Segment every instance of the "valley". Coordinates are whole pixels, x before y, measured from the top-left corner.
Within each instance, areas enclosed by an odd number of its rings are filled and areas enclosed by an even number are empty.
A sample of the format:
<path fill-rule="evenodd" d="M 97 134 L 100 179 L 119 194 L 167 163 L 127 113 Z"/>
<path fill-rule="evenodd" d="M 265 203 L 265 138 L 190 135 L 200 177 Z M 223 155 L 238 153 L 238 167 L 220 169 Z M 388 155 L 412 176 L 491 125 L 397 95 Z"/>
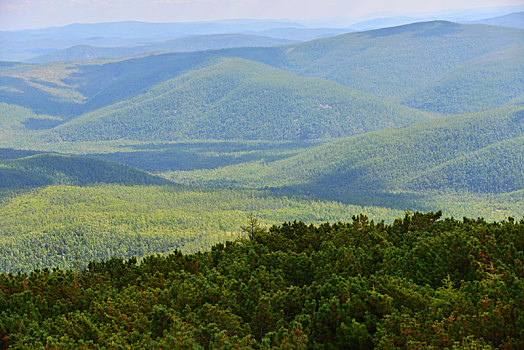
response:
<path fill-rule="evenodd" d="M 446 217 L 480 216 L 493 221 L 510 217 L 521 218 L 524 211 L 524 125 L 522 100 L 524 95 L 523 30 L 513 28 L 435 21 L 340 35 L 306 42 L 267 47 L 251 47 L 172 53 L 144 53 L 139 56 L 36 64 L 7 63 L 0 67 L 0 146 L 4 147 L 0 164 L 2 195 L 12 201 L 27 196 L 39 204 L 46 187 L 88 202 L 105 195 L 110 196 L 125 188 L 132 206 L 140 196 L 160 196 L 165 191 L 207 193 L 208 201 L 220 202 L 225 190 L 242 197 L 249 193 L 274 199 L 291 198 L 279 220 L 268 220 L 273 207 L 253 209 L 239 207 L 235 219 L 210 230 L 223 239 L 224 232 L 238 232 L 243 217 L 251 213 L 268 225 L 295 218 L 297 202 L 309 200 L 327 207 L 328 218 L 311 216 L 312 208 L 301 209 L 306 222 L 347 219 L 361 210 L 377 220 L 391 221 L 403 211 L 442 211 Z M 194 237 L 204 237 L 196 221 L 191 225 L 169 229 L 168 241 L 136 255 L 141 256 L 185 246 L 177 242 L 179 232 Z M 77 246 L 85 261 L 110 257 L 105 249 L 99 255 L 83 243 Z M 105 230 L 119 232 L 121 225 L 109 218 Z M 63 266 L 71 266 L 71 249 L 64 263 L 51 257 L 43 258 Z M 40 233 L 40 224 L 30 218 L 27 230 Z M 132 256 L 125 248 L 115 249 L 119 256 Z M 131 217 L 134 210 L 124 206 L 122 213 Z M 209 249 L 210 242 L 189 250 Z M 205 210 L 206 215 L 219 215 L 222 211 Z M 137 228 L 128 231 L 137 239 Z M 162 228 L 152 240 L 160 239 Z M 29 244 L 17 240 L 9 244 Z"/>

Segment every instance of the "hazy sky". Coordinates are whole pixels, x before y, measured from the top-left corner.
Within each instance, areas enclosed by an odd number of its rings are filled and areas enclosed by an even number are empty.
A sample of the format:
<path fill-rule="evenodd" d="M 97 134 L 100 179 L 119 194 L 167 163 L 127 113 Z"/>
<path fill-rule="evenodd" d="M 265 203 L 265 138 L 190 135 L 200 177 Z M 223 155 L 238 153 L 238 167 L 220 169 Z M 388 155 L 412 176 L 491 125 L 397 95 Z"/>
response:
<path fill-rule="evenodd" d="M 374 13 L 394 12 L 398 13 L 413 12 L 432 12 L 453 9 L 522 5 L 524 0 L 0 0 L 0 29 L 16 29 L 63 25 L 73 23 L 83 23 L 134 20 L 155 22 L 202 21 L 230 18 L 287 19 L 299 19 L 306 20 L 336 18 L 352 18 Z"/>

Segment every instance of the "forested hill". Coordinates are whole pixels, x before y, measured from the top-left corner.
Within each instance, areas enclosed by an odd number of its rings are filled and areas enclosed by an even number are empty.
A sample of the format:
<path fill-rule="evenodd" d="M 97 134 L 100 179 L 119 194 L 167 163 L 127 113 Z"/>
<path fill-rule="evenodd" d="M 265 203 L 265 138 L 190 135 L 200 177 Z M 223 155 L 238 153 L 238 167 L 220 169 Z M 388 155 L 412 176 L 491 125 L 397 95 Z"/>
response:
<path fill-rule="evenodd" d="M 165 256 L 150 256 L 137 263 L 137 259 L 124 260 L 116 258 L 68 271 L 44 269 L 15 275 L 0 274 L 0 348 L 105 348 L 222 349 L 226 348 L 259 349 L 374 349 L 412 348 L 475 349 L 523 349 L 524 310 L 521 303 L 524 290 L 522 255 L 524 248 L 524 221 L 507 220 L 490 224 L 480 219 L 439 220 L 440 213 L 409 214 L 390 225 L 371 222 L 364 216 L 355 216 L 352 222 L 309 226 L 299 222 L 287 223 L 265 230 L 252 221 L 245 227 L 249 239 L 214 246 L 210 252 L 184 255 L 177 251 Z"/>
<path fill-rule="evenodd" d="M 190 53 L 175 53 L 109 61 L 56 63 L 37 65 L 16 64 L 0 68 L 0 83 L 6 88 L 0 89 L 0 102 L 27 107 L 38 113 L 67 119 L 135 97 L 151 87 L 196 69 L 215 64 L 219 58 L 232 57 L 256 61 L 306 77 L 315 77 L 333 81 L 355 89 L 428 111 L 448 114 L 479 111 L 504 105 L 524 95 L 522 48 L 524 40 L 524 30 L 481 25 L 467 25 L 438 21 L 420 23 L 359 33 L 354 33 L 298 44 L 267 48 L 240 48 Z"/>
<path fill-rule="evenodd" d="M 5 148 L 0 148 L 0 161 L 8 160 L 13 159 L 18 159 L 30 156 L 41 153 L 37 151 L 21 150 Z"/>
<path fill-rule="evenodd" d="M 95 159 L 54 154 L 37 154 L 24 157 L 28 152 L 5 149 L 0 149 L 0 164 L 0 188 L 12 189 L 17 188 L 37 187 L 55 184 L 84 185 L 104 183 L 110 183 L 132 185 L 159 185 L 171 183 L 164 179 L 127 166 L 111 162 Z"/>
<path fill-rule="evenodd" d="M 484 74 L 495 74 L 500 61 L 511 60 L 510 66 L 522 72 L 524 62 L 515 60 L 520 56 L 515 50 L 524 46 L 524 30 L 478 25 L 464 25 L 441 21 L 425 22 L 344 35 L 290 46 L 278 49 L 279 61 L 274 63 L 301 75 L 321 77 L 380 96 L 403 100 L 446 76 L 453 76 L 455 72 L 469 67 L 475 74 L 468 79 L 486 78 Z M 471 84 L 467 84 L 453 91 L 453 94 L 475 94 L 482 93 L 482 89 Z M 520 79 L 520 77 L 510 76 L 505 77 L 509 81 L 520 82 L 518 92 L 512 91 L 513 87 L 508 87 L 506 95 L 508 101 L 513 97 L 524 93 Z M 438 93 L 426 96 L 427 99 L 439 99 L 449 93 L 442 88 Z M 479 62 L 492 62 L 494 67 L 478 67 Z M 499 104 L 485 103 L 482 109 L 493 108 Z M 453 106 L 450 100 L 443 105 L 450 111 Z M 465 76 L 456 75 L 456 79 L 462 81 Z M 483 92 L 487 95 L 491 90 Z M 431 109 L 436 111 L 436 106 Z M 469 109 L 473 111 L 480 109 Z"/>
<path fill-rule="evenodd" d="M 178 181 L 189 182 L 198 181 L 205 184 L 208 179 L 213 183 L 232 184 L 256 187 L 288 188 L 303 193 L 344 201 L 350 201 L 357 197 L 385 192 L 414 191 L 423 193 L 429 190 L 469 192 L 497 194 L 524 190 L 523 174 L 524 166 L 524 106 L 510 106 L 480 113 L 449 117 L 426 122 L 396 130 L 385 130 L 335 141 L 306 150 L 292 157 L 272 162 L 256 162 L 227 167 L 220 169 L 175 174 Z M 406 201 L 398 200 L 398 205 L 406 205 Z"/>
<path fill-rule="evenodd" d="M 123 139 L 142 140 L 212 139 L 283 140 L 324 139 L 344 137 L 381 129 L 406 126 L 432 117 L 432 115 L 392 103 L 341 85 L 320 79 L 305 78 L 256 62 L 240 59 L 225 59 L 218 63 L 180 76 L 154 86 L 136 97 L 83 115 L 43 134 L 43 140 L 92 141 Z"/>

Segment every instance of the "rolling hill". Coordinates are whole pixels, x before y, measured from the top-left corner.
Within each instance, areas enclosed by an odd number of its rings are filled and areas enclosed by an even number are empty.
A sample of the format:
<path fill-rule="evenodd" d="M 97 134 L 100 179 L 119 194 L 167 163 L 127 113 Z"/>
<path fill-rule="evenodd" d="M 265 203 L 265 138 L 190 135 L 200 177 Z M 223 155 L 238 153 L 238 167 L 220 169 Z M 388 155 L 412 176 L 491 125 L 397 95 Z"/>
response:
<path fill-rule="evenodd" d="M 16 159 L 24 158 L 25 157 L 32 156 L 40 153 L 42 153 L 37 151 L 23 150 L 0 148 L 0 161 Z"/>
<path fill-rule="evenodd" d="M 202 146 L 201 159 L 213 159 L 213 165 L 168 167 L 169 158 L 177 152 L 165 153 L 157 170 L 168 172 L 178 181 L 189 183 L 270 188 L 351 202 L 359 192 L 358 203 L 399 207 L 406 203 L 415 207 L 440 190 L 443 195 L 464 191 L 474 195 L 520 195 L 522 184 L 520 179 L 522 132 L 521 104 L 524 99 L 523 31 L 517 29 L 436 21 L 350 34 L 298 44 L 265 48 L 237 48 L 186 53 L 159 54 L 103 61 L 38 64 L 8 64 L 0 66 L 0 100 L 10 103 L 1 105 L 0 121 L 6 128 L 4 142 L 39 143 L 46 149 L 61 148 L 83 141 L 142 142 L 184 140 L 300 140 L 345 138 L 322 146 L 273 153 L 267 158 L 261 153 L 256 156 L 225 160 L 215 155 L 212 145 Z M 109 158 L 140 166 L 130 151 Z M 472 113 L 416 124 L 433 118 L 432 111 L 443 114 Z M 152 158 L 148 153 L 147 169 L 153 169 Z"/>
<path fill-rule="evenodd" d="M 303 78 L 263 64 L 239 59 L 228 59 L 208 67 L 185 74 L 157 85 L 133 98 L 78 117 L 47 132 L 45 137 L 67 141 L 93 141 L 126 139 L 135 140 L 218 139 L 243 140 L 293 140 L 338 138 L 386 128 L 402 127 L 423 120 L 429 119 L 431 115 L 390 103 L 347 87 L 320 79 Z"/>
<path fill-rule="evenodd" d="M 520 46 L 485 55 L 472 60 L 449 73 L 445 73 L 442 77 L 420 90 L 404 99 L 401 103 L 414 108 L 446 114 L 454 114 L 485 110 L 511 103 L 524 97 L 524 46 Z"/>
<path fill-rule="evenodd" d="M 12 105 L 4 103 L 0 103 L 0 141 L 10 138 L 20 136 L 29 131 L 48 128 L 55 126 L 61 123 L 63 119 L 56 117 L 52 117 L 48 115 L 42 115 L 36 114 L 30 109 L 16 105 Z"/>
<path fill-rule="evenodd" d="M 495 193 L 519 191 L 524 189 L 524 135 L 499 142 L 443 163 L 420 174 L 409 180 L 408 188 L 417 190 L 442 189 L 453 189 L 457 191 L 467 191 L 489 193 Z"/>
<path fill-rule="evenodd" d="M 36 113 L 67 119 L 135 97 L 149 88 L 183 74 L 215 64 L 225 57 L 246 59 L 263 63 L 305 77 L 314 77 L 332 81 L 367 93 L 428 111 L 447 114 L 473 112 L 501 106 L 523 96 L 524 87 L 521 78 L 524 64 L 522 59 L 524 30 L 482 25 L 464 25 L 440 21 L 413 24 L 358 33 L 351 33 L 304 43 L 265 48 L 237 48 L 187 53 L 161 54 L 105 61 L 28 65 L 20 64 L 0 67 L 0 102 L 15 104 L 32 109 Z"/>
<path fill-rule="evenodd" d="M 0 62 L 0 148 L 0 166 L 0 348 L 259 348 L 270 349 L 343 348 L 360 349 L 421 348 L 522 348 L 523 315 L 524 183 L 524 29 L 437 21 L 412 24 L 283 45 L 283 40 L 251 35 L 256 32 L 300 37 L 329 34 L 330 29 L 306 29 L 286 21 L 228 20 L 186 24 L 106 23 L 0 34 L 0 55 L 42 54 L 35 64 Z M 135 40 L 138 35 L 142 46 L 103 48 L 86 45 L 49 53 L 50 47 L 70 42 Z M 188 32 L 209 35 L 163 41 Z M 389 18 L 360 24 L 365 25 L 406 18 Z M 512 17 L 491 20 L 512 23 Z M 235 30 L 250 34 L 223 34 Z M 149 53 L 170 50 L 190 52 Z"/>
<path fill-rule="evenodd" d="M 197 68 L 212 64 L 216 56 L 207 52 L 160 55 L 149 55 L 145 57 L 104 61 L 70 62 L 71 63 L 55 62 L 38 65 L 26 64 L 10 64 L 0 68 L 0 101 L 9 104 L 13 104 L 28 108 L 37 114 L 50 115 L 64 119 L 71 119 L 85 112 L 97 109 L 135 96 L 147 88 Z"/>
<path fill-rule="evenodd" d="M 171 183 L 164 179 L 127 166 L 102 160 L 54 154 L 38 154 L 28 155 L 32 151 L 19 151 L 8 149 L 0 149 L 0 188 L 7 189 L 38 187 L 56 184 L 78 185 L 109 184 L 138 185 L 163 185 Z"/>
<path fill-rule="evenodd" d="M 444 193 L 461 193 L 464 198 L 469 194 L 496 195 L 515 192 L 521 205 L 524 187 L 522 172 L 524 168 L 524 142 L 524 106 L 510 106 L 480 113 L 469 114 L 430 121 L 397 130 L 385 130 L 334 141 L 305 151 L 292 157 L 272 162 L 261 161 L 229 166 L 218 169 L 187 172 L 175 172 L 171 174 L 175 181 L 190 183 L 283 190 L 352 203 L 382 205 L 387 206 L 432 209 L 424 207 L 428 198 L 438 198 L 445 207 Z M 518 211 L 514 207 L 512 215 L 520 215 Z M 451 204 L 456 199 L 449 198 L 447 204 Z"/>
<path fill-rule="evenodd" d="M 420 23 L 359 33 L 352 33 L 336 37 L 299 44 L 280 49 L 281 57 L 277 65 L 302 76 L 314 76 L 337 82 L 374 95 L 400 100 L 419 91 L 447 76 L 455 79 L 455 85 L 459 87 L 458 92 L 476 94 L 480 89 L 468 84 L 461 89 L 459 83 L 462 77 L 459 73 L 454 77 L 455 72 L 465 69 L 482 77 L 483 70 L 478 65 L 479 60 L 489 60 L 500 55 L 511 56 L 511 69 L 522 70 L 523 62 L 520 55 L 524 40 L 524 31 L 514 29 L 476 25 L 461 25 L 454 23 L 437 21 Z M 456 103 L 449 100 L 448 91 L 444 88 L 439 91 L 432 90 L 433 94 L 424 96 L 428 99 L 442 100 L 441 105 L 452 106 Z M 511 85 L 510 81 L 505 82 L 497 88 L 504 92 L 505 86 Z M 493 108 L 501 105 L 493 101 L 489 107 Z M 481 110 L 470 107 L 467 112 Z"/>

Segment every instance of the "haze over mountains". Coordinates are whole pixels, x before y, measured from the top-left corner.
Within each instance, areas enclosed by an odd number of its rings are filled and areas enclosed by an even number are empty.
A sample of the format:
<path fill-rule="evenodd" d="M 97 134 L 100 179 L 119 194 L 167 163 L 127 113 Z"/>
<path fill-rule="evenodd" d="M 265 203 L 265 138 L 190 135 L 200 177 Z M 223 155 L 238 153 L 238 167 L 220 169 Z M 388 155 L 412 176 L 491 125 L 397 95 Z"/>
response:
<path fill-rule="evenodd" d="M 490 18 L 480 20 L 472 21 L 472 23 L 478 23 L 492 25 L 510 27 L 522 29 L 524 28 L 524 12 L 519 12 L 517 13 L 513 13 L 501 16 Z"/>
<path fill-rule="evenodd" d="M 131 21 L 89 24 L 72 24 L 67 26 L 17 31 L 0 31 L 0 60 L 22 61 L 26 60 L 39 62 L 48 61 L 87 59 L 102 57 L 111 58 L 129 56 L 141 53 L 159 51 L 195 51 L 207 49 L 243 46 L 264 46 L 275 45 L 292 41 L 303 41 L 348 32 L 350 29 L 312 28 L 306 27 L 298 23 L 289 21 L 255 20 L 223 20 L 211 22 L 179 23 L 151 23 Z M 84 52 L 79 51 L 78 46 L 82 47 Z"/>
<path fill-rule="evenodd" d="M 110 47 L 108 48 L 85 45 L 78 45 L 62 50 L 55 51 L 26 60 L 26 62 L 33 63 L 39 63 L 59 61 L 72 61 L 109 58 L 117 58 L 155 52 L 189 52 L 223 48 L 244 47 L 264 47 L 281 45 L 292 42 L 292 40 L 280 39 L 262 36 L 242 34 L 215 34 L 209 35 L 192 36 L 169 40 L 153 44 L 131 47 Z"/>
<path fill-rule="evenodd" d="M 504 13 L 506 14 L 501 15 L 494 12 L 490 14 L 489 12 L 481 14 L 470 13 L 466 14 L 461 12 L 457 13 L 450 12 L 452 13 L 444 13 L 437 17 L 438 19 L 467 24 L 475 23 L 509 27 L 522 29 L 524 17 L 522 12 Z M 422 16 L 418 17 L 410 16 L 396 16 L 375 18 L 359 22 L 351 25 L 350 28 L 357 31 L 362 31 L 388 27 L 398 26 L 418 22 L 422 22 L 435 19 L 435 14 L 432 16 L 426 17 Z M 514 9 L 521 11 L 524 8 L 517 8 Z"/>
<path fill-rule="evenodd" d="M 85 24 L 73 24 L 60 27 L 0 32 L 0 60 L 38 62 L 85 60 L 100 58 L 116 58 L 157 51 L 195 51 L 209 49 L 251 46 L 269 46 L 292 42 L 306 41 L 333 36 L 355 31 L 363 31 L 441 19 L 462 23 L 476 23 L 519 28 L 523 27 L 523 13 L 524 7 L 517 6 L 480 11 L 453 11 L 415 16 L 411 15 L 393 15 L 358 21 L 338 21 L 311 23 L 287 20 L 223 20 L 208 22 L 168 23 L 152 23 L 131 21 Z"/>

